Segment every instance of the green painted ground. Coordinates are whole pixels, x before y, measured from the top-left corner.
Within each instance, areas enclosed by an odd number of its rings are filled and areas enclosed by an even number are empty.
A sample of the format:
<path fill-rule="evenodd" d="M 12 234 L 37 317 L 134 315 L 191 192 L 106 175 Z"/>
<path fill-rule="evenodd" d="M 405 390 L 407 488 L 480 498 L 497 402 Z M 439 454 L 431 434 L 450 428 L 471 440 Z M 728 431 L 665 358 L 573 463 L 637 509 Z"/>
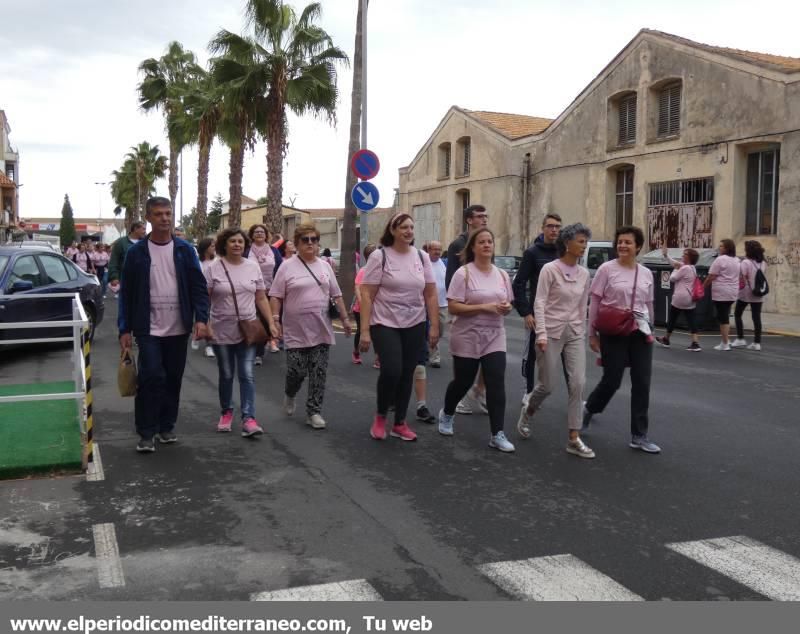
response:
<path fill-rule="evenodd" d="M 9 403 L 0 403 L 0 479 L 14 478 L 44 472 L 80 470 L 82 453 L 79 422 L 74 399 L 53 401 L 33 401 Z M 73 381 L 48 383 L 0 386 L 0 396 L 38 394 L 75 391 Z"/>

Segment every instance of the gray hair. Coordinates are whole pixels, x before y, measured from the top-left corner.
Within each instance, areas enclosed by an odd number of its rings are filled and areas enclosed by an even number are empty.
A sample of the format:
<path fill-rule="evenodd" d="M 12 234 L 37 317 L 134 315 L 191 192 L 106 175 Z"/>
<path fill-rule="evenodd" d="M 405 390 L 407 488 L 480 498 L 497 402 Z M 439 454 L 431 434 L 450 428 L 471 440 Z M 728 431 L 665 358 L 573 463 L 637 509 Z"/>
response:
<path fill-rule="evenodd" d="M 591 240 L 592 234 L 591 229 L 587 226 L 581 223 L 577 223 L 565 226 L 560 231 L 556 243 L 559 258 L 566 253 L 566 248 L 567 242 L 576 239 L 578 235 L 584 235 L 587 240 Z"/>

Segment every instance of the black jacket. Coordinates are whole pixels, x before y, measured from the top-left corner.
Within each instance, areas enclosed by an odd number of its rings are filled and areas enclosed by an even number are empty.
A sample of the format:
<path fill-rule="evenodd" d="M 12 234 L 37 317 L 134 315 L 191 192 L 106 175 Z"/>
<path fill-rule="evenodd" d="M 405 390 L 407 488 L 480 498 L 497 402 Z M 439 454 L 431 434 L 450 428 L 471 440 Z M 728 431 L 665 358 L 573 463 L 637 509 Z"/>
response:
<path fill-rule="evenodd" d="M 451 242 L 447 250 L 447 260 L 445 280 L 445 284 L 448 289 L 452 278 L 455 273 L 461 266 L 460 254 L 466 246 L 468 237 L 468 233 L 464 232 Z"/>
<path fill-rule="evenodd" d="M 524 251 L 522 261 L 514 279 L 512 286 L 515 298 L 515 306 L 520 316 L 524 317 L 533 313 L 533 304 L 535 299 L 539 276 L 542 266 L 558 258 L 556 244 L 546 244 L 541 233 L 531 246 Z M 530 291 L 530 299 L 527 291 L 528 287 Z"/>

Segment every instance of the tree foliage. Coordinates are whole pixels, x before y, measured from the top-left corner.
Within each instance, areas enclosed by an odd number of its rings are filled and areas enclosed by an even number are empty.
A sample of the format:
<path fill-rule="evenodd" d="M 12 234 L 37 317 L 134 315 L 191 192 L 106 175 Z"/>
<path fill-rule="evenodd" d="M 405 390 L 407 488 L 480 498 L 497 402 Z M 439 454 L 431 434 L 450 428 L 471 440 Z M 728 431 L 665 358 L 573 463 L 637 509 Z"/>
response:
<path fill-rule="evenodd" d="M 61 218 L 59 228 L 59 237 L 61 246 L 66 247 L 72 244 L 76 239 L 76 231 L 73 211 L 68 194 L 65 194 L 61 212 Z"/>

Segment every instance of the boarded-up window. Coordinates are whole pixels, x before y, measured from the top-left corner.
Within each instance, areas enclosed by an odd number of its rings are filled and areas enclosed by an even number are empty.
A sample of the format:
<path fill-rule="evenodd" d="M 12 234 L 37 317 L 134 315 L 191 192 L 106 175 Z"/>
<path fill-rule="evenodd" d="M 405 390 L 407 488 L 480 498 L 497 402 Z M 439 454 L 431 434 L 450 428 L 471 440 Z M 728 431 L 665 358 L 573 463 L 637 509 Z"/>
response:
<path fill-rule="evenodd" d="M 680 131 L 681 90 L 682 86 L 679 81 L 670 85 L 661 90 L 658 97 L 659 111 L 657 136 L 661 137 L 678 135 Z"/>
<path fill-rule="evenodd" d="M 618 104 L 619 126 L 618 145 L 625 145 L 635 143 L 636 139 L 636 118 L 637 98 L 636 94 L 631 94 L 621 99 Z"/>
<path fill-rule="evenodd" d="M 457 177 L 470 175 L 471 167 L 471 137 L 463 137 L 457 141 L 457 156 L 456 154 L 457 168 L 456 175 Z"/>
<path fill-rule="evenodd" d="M 444 143 L 439 146 L 439 161 L 438 178 L 446 178 L 450 176 L 451 162 L 451 143 Z"/>
<path fill-rule="evenodd" d="M 779 149 L 765 151 L 748 154 L 748 164 L 746 206 L 746 233 L 750 235 L 775 234 L 777 221 L 780 153 Z"/>
<path fill-rule="evenodd" d="M 616 226 L 631 225 L 633 220 L 633 200 L 634 168 L 632 167 L 620 169 L 617 173 L 616 194 Z"/>

